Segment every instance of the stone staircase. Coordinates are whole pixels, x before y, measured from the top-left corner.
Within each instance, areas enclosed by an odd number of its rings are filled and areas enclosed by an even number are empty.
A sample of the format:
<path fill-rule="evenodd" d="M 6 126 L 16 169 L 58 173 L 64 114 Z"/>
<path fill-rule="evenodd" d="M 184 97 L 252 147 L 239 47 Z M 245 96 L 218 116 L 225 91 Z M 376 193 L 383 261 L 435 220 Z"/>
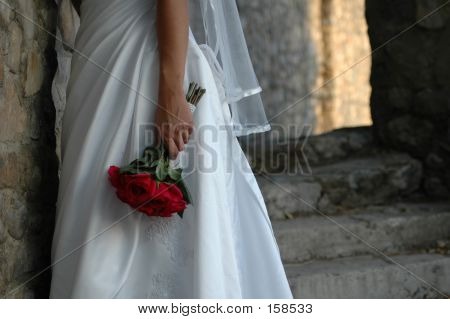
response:
<path fill-rule="evenodd" d="M 374 144 L 369 127 L 342 129 L 303 140 L 271 144 L 265 140 L 252 147 L 248 144 L 244 148 L 255 171 L 267 205 L 290 284 L 295 298 L 443 298 L 450 293 L 450 201 L 432 201 L 421 195 L 420 186 L 422 175 L 422 164 L 408 155 L 381 149 Z"/>

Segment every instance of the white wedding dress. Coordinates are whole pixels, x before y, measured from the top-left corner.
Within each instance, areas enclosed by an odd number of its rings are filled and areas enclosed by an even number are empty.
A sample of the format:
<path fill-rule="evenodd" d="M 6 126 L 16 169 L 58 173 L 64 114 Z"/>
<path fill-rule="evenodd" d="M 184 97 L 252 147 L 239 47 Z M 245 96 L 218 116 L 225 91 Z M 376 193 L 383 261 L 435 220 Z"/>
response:
<path fill-rule="evenodd" d="M 227 104 L 220 103 L 218 87 L 205 53 L 197 44 L 191 32 L 189 40 L 185 82 L 194 81 L 207 89 L 194 114 L 195 130 L 187 148 L 179 157 L 194 159 L 194 168 L 185 169 L 183 175 L 193 198 L 194 205 L 190 205 L 181 219 L 177 214 L 169 218 L 149 217 L 132 209 L 118 199 L 107 178 L 107 170 L 110 165 L 123 165 L 136 158 L 150 142 L 144 135 L 154 116 L 158 87 L 159 63 L 155 28 L 156 0 L 83 0 L 81 8 L 81 22 L 74 48 L 86 57 L 74 52 L 67 92 L 67 103 L 63 118 L 61 147 L 62 165 L 57 207 L 57 217 L 52 249 L 53 268 L 50 298 L 292 298 L 272 228 L 261 193 L 247 161 L 230 127 L 230 112 Z M 198 162 L 214 168 L 198 167 Z"/>

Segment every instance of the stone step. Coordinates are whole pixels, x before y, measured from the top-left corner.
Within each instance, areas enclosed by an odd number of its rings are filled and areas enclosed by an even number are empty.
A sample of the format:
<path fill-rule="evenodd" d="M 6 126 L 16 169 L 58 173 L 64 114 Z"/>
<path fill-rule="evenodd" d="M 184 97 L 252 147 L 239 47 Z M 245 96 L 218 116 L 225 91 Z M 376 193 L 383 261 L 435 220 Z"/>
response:
<path fill-rule="evenodd" d="M 262 175 L 257 176 L 258 183 L 265 199 L 271 218 L 282 219 L 289 215 L 307 215 L 313 213 L 318 209 L 328 214 L 332 214 L 342 210 L 374 204 L 379 204 L 389 202 L 411 193 L 419 188 L 422 174 L 422 167 L 420 162 L 406 154 L 400 153 L 390 153 L 365 158 L 349 159 L 337 163 L 311 168 L 311 174 L 284 175 L 286 174 Z"/>
<path fill-rule="evenodd" d="M 286 264 L 285 269 L 295 298 L 395 298 L 443 298 L 450 293 L 450 256 L 434 254 L 418 254 L 414 255 L 407 255 L 391 256 L 395 263 L 385 258 L 370 256 L 347 257 L 328 261 L 317 261 L 300 264 Z M 399 264 L 411 271 L 409 272 L 397 264 Z M 434 290 L 430 285 L 439 291 Z"/>
<path fill-rule="evenodd" d="M 450 237 L 450 202 L 441 203 L 399 203 L 387 206 L 382 205 L 368 207 L 364 209 L 358 209 L 348 214 L 341 216 L 330 216 L 331 220 L 325 216 L 313 216 L 281 221 L 273 221 L 272 224 L 283 261 L 289 263 L 302 262 L 314 259 L 326 259 L 376 253 L 372 246 L 386 254 L 402 253 L 409 250 L 428 247 L 434 244 L 439 239 Z"/>
<path fill-rule="evenodd" d="M 247 156 L 255 172 L 278 173 L 282 172 L 287 173 L 297 172 L 307 169 L 307 165 L 314 166 L 333 163 L 352 157 L 368 155 L 378 151 L 374 143 L 372 133 L 372 127 L 368 126 L 359 127 L 341 128 L 323 134 L 286 139 L 279 139 L 273 138 L 278 134 L 270 134 L 266 135 L 262 134 L 250 135 L 249 137 L 240 139 L 243 149 Z"/>

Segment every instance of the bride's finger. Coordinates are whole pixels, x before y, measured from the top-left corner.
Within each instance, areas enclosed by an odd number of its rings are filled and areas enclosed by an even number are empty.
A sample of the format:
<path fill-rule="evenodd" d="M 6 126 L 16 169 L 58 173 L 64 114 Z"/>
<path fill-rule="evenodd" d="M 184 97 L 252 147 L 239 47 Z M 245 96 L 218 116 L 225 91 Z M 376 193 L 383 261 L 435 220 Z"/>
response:
<path fill-rule="evenodd" d="M 183 138 L 182 133 L 183 132 L 179 131 L 175 134 L 174 139 L 174 141 L 179 151 L 183 151 L 184 149 L 185 144 Z"/>
<path fill-rule="evenodd" d="M 187 129 L 183 129 L 181 135 L 182 133 L 182 137 L 185 144 L 187 144 L 189 140 L 189 133 Z"/>
<path fill-rule="evenodd" d="M 189 124 L 187 128 L 188 134 L 190 135 L 192 134 L 194 129 L 194 125 L 193 124 Z"/>
<path fill-rule="evenodd" d="M 167 151 L 168 151 L 170 159 L 176 159 L 178 154 L 179 150 L 176 144 L 172 138 L 170 140 L 169 138 L 166 142 Z"/>

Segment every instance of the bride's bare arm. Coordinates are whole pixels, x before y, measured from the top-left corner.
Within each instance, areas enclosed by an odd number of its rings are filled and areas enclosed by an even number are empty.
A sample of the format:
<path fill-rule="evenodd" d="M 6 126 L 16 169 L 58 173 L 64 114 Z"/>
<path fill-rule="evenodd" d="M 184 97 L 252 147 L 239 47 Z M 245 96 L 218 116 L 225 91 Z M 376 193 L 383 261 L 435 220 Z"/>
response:
<path fill-rule="evenodd" d="M 161 136 L 171 157 L 175 158 L 179 151 L 184 150 L 184 145 L 188 140 L 193 127 L 192 115 L 187 104 L 183 90 L 183 83 L 188 42 L 189 30 L 188 0 L 158 0 L 157 7 L 157 31 L 160 59 L 159 95 L 158 100 L 159 107 L 157 108 L 155 120 Z"/>

